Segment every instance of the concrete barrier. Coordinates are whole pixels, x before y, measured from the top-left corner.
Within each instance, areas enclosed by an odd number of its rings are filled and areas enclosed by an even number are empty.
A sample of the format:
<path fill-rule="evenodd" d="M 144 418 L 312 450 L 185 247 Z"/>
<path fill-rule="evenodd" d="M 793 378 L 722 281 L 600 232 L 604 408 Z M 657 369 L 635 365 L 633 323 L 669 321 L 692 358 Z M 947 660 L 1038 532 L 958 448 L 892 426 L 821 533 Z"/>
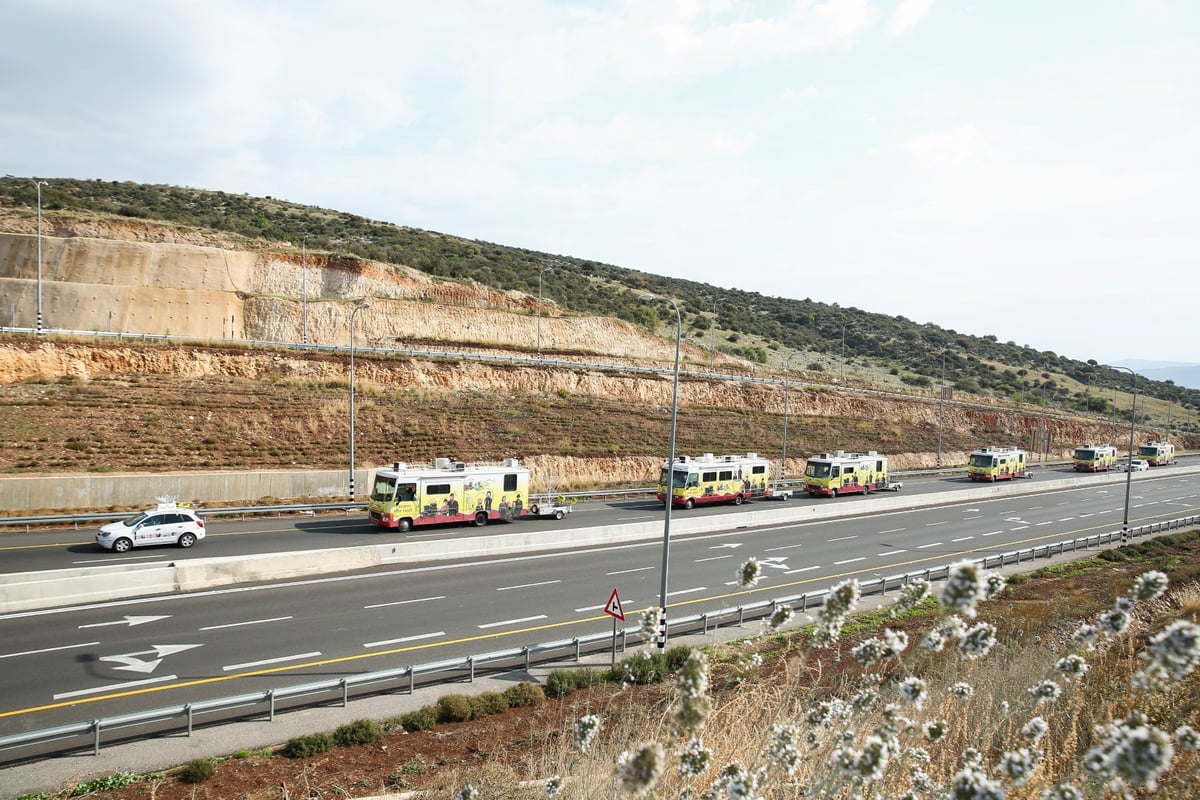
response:
<path fill-rule="evenodd" d="M 487 534 L 464 538 L 431 540 L 405 539 L 367 546 L 232 557 L 191 559 L 173 564 L 91 567 L 10 575 L 0 578 L 0 614 L 45 608 L 232 585 L 352 571 L 384 565 L 417 564 L 465 558 L 496 557 L 656 540 L 663 536 L 663 520 L 562 530 L 539 530 L 522 522 L 491 525 Z M 729 515 L 689 516 L 685 510 L 672 513 L 672 537 L 710 533 L 725 530 L 811 522 L 949 504 L 967 503 L 1035 492 L 1124 483 L 1125 473 L 1062 478 L 1051 481 L 1025 480 L 975 486 L 951 494 L 937 493 L 918 495 L 876 494 L 858 499 L 840 498 L 802 506 L 763 500 L 744 506 L 745 512 L 732 519 Z M 1200 466 L 1168 468 L 1134 475 L 1133 481 L 1170 474 L 1200 474 Z"/>

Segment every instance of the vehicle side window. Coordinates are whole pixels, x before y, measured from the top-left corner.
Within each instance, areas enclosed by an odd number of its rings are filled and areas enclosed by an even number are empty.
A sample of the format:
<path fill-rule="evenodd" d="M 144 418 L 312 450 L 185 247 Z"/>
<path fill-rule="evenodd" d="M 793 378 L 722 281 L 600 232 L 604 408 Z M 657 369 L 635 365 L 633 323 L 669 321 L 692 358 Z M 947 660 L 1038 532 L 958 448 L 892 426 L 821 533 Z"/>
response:
<path fill-rule="evenodd" d="M 166 515 L 160 514 L 148 517 L 144 523 L 145 526 L 156 526 L 165 524 L 166 520 Z"/>

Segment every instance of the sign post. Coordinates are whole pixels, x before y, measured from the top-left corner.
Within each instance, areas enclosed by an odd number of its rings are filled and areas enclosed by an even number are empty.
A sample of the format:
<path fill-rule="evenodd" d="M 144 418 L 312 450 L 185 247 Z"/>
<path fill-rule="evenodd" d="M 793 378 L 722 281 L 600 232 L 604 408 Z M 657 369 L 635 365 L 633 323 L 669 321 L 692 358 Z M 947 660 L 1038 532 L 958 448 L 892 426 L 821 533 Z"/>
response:
<path fill-rule="evenodd" d="M 624 621 L 625 617 L 617 589 L 614 587 L 604 609 L 606 614 L 610 615 L 613 619 L 613 633 L 611 655 L 611 665 L 615 668 L 617 644 L 617 620 Z"/>

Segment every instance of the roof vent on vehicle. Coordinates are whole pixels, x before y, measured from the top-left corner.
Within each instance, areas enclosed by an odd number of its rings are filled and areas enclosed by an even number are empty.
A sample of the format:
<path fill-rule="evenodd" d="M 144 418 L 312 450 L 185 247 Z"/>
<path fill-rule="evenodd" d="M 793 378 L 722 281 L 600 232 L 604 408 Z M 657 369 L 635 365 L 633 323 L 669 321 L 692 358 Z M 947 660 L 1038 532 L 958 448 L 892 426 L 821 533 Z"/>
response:
<path fill-rule="evenodd" d="M 440 457 L 434 459 L 433 467 L 437 469 L 448 469 L 451 463 L 449 458 Z"/>
<path fill-rule="evenodd" d="M 406 462 L 394 461 L 392 464 L 392 469 L 398 472 L 406 470 L 407 467 Z"/>

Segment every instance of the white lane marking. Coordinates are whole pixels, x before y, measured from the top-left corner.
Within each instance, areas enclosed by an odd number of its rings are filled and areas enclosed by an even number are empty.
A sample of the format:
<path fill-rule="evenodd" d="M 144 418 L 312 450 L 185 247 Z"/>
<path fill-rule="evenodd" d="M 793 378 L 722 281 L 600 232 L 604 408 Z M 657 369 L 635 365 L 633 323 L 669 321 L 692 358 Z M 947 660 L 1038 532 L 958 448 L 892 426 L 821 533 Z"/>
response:
<path fill-rule="evenodd" d="M 1042 526 L 1054 524 L 1054 523 L 1053 519 L 1049 521 L 1043 521 L 1045 522 L 1036 523 L 1036 526 Z"/>
<path fill-rule="evenodd" d="M 877 557 L 887 557 L 902 554 L 908 551 L 901 548 L 889 551 L 881 552 L 876 554 Z"/>
<path fill-rule="evenodd" d="M 246 626 L 274 622 L 290 620 L 294 618 L 293 616 L 279 617 L 255 620 L 211 626 L 202 627 L 197 630 L 206 631 L 223 629 Z"/>
<path fill-rule="evenodd" d="M 66 699 L 104 692 L 116 691 L 139 686 L 170 681 L 178 679 L 176 675 L 170 675 L 154 678 L 120 683 L 52 695 L 54 700 Z"/>
<path fill-rule="evenodd" d="M 378 608 L 402 605 L 423 602 L 445 599 L 445 595 L 413 599 L 375 604 L 364 606 L 364 610 Z"/>
<path fill-rule="evenodd" d="M 1067 517 L 1069 518 L 1063 518 L 1057 521 L 1062 522 L 1070 522 L 1074 520 L 1076 518 L 1072 517 Z"/>
<path fill-rule="evenodd" d="M 169 619 L 171 615 L 159 616 L 127 616 L 121 620 L 90 624 L 78 626 L 79 629 L 104 627 L 123 625 L 131 627 L 148 623 L 164 619 Z"/>
<path fill-rule="evenodd" d="M 1044 507 L 1045 506 L 1035 506 L 1030 508 L 1026 510 L 1038 510 Z"/>
<path fill-rule="evenodd" d="M 28 655 L 35 655 L 39 654 L 99 645 L 101 642 L 87 642 L 78 644 L 27 651 L 4 654 L 0 654 L 0 659 L 10 658 Z"/>
<path fill-rule="evenodd" d="M 1081 513 L 1078 515 L 1080 519 L 1085 518 L 1092 516 L 1092 513 L 1088 512 L 1090 513 Z"/>
<path fill-rule="evenodd" d="M 640 520 L 651 519 L 655 519 L 658 517 L 655 515 L 638 515 L 640 516 L 626 517 L 619 517 L 617 521 Z"/>
<path fill-rule="evenodd" d="M 799 568 L 787 571 L 783 574 L 789 575 L 820 569 L 820 565 L 808 566 L 810 567 Z"/>
<path fill-rule="evenodd" d="M 614 571 L 605 573 L 608 576 L 618 575 L 651 570 L 657 568 L 653 566 L 648 566 L 623 570 Z"/>
<path fill-rule="evenodd" d="M 1059 502 L 1057 505 L 1061 506 L 1070 505 L 1070 501 L 1062 501 L 1064 502 Z"/>
<path fill-rule="evenodd" d="M 981 535 L 985 537 L 990 536 L 997 535 L 1003 533 L 1003 531 L 992 531 L 990 532 L 984 533 Z"/>
<path fill-rule="evenodd" d="M 701 586 L 682 590 L 678 590 L 673 592 L 668 592 L 667 596 L 669 597 L 677 595 L 706 591 L 708 587 Z"/>
<path fill-rule="evenodd" d="M 425 639 L 441 637 L 446 635 L 444 631 L 438 631 L 429 633 L 373 642 L 364 643 L 364 648 L 370 648 Z"/>
<path fill-rule="evenodd" d="M 512 586 L 498 587 L 495 591 L 506 591 L 516 589 L 520 589 L 533 588 L 541 586 L 552 585 L 563 582 L 559 579 L 553 580 Z"/>
<path fill-rule="evenodd" d="M 275 664 L 298 660 L 308 658 L 314 658 L 322 656 L 319 651 L 315 651 L 282 657 L 251 662 L 246 662 L 222 667 L 223 671 L 231 671 Z"/>
<path fill-rule="evenodd" d="M 136 561 L 167 561 L 169 557 L 158 554 L 148 554 L 137 556 L 124 556 L 121 562 Z M 107 558 L 93 559 L 76 561 L 70 562 L 74 565 L 111 564 L 113 563 L 112 557 Z"/>
<path fill-rule="evenodd" d="M 920 545 L 915 549 L 923 549 L 940 546 L 944 543 L 940 542 L 933 542 L 935 543 L 931 543 Z"/>
<path fill-rule="evenodd" d="M 795 549 L 804 546 L 801 544 L 794 544 L 788 545 L 775 547 L 771 548 L 767 548 L 764 552 L 773 552 L 779 550 Z"/>
<path fill-rule="evenodd" d="M 1020 526 L 1014 527 L 1009 529 L 1011 533 L 1012 532 L 1023 530 L 1029 527 L 1029 525 L 1022 525 Z"/>
<path fill-rule="evenodd" d="M 849 536 L 829 539 L 825 541 L 830 543 L 835 542 L 850 540 L 858 538 L 859 537 L 856 535 Z"/>
<path fill-rule="evenodd" d="M 906 531 L 906 528 L 901 528 L 891 529 L 878 532 L 881 534 L 887 534 Z"/>
<path fill-rule="evenodd" d="M 982 518 L 982 515 L 977 515 L 973 516 L 963 517 L 964 521 L 969 520 L 973 520 Z"/>
<path fill-rule="evenodd" d="M 693 563 L 701 563 L 709 561 L 721 560 L 731 558 L 733 555 L 723 555 L 721 556 L 711 557 L 700 559 L 695 559 Z"/>
<path fill-rule="evenodd" d="M 537 615 L 533 616 L 525 617 L 477 625 L 478 628 L 485 629 L 526 622 L 547 619 L 546 615 Z"/>
<path fill-rule="evenodd" d="M 971 540 L 976 537 L 972 536 L 968 536 L 952 539 L 952 543 L 957 543 Z"/>
<path fill-rule="evenodd" d="M 948 524 L 948 521 L 941 521 L 937 522 L 926 523 L 925 527 L 930 527 L 937 526 L 945 524 Z"/>
<path fill-rule="evenodd" d="M 848 559 L 834 562 L 835 566 L 841 566 L 846 564 L 853 563 L 866 560 L 866 557 L 858 557 L 856 558 Z"/>

